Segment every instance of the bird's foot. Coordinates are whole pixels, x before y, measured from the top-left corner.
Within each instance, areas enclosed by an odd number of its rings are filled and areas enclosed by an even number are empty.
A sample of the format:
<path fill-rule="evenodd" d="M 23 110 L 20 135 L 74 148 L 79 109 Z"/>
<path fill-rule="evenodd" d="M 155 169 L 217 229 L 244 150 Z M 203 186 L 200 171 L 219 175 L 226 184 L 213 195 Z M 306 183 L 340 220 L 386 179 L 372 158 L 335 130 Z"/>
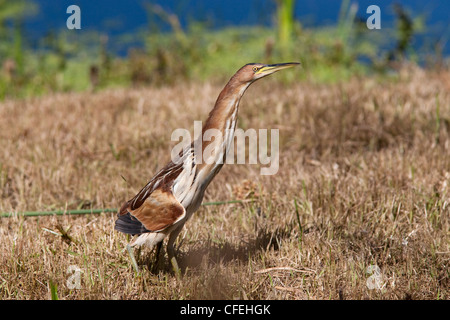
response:
<path fill-rule="evenodd" d="M 178 280 L 181 278 L 181 270 L 178 265 L 176 258 L 175 251 L 173 245 L 174 244 L 169 244 L 167 248 L 168 256 L 170 262 L 172 266 L 173 272 L 174 270 L 175 275 Z"/>
<path fill-rule="evenodd" d="M 134 268 L 136 273 L 139 273 L 139 268 L 134 255 L 132 246 L 129 244 L 127 244 L 127 251 L 128 251 Z"/>
<path fill-rule="evenodd" d="M 171 264 L 174 272 L 177 279 L 180 279 L 181 277 L 181 269 L 179 267 L 176 259 L 175 256 L 172 256 L 170 259 Z"/>

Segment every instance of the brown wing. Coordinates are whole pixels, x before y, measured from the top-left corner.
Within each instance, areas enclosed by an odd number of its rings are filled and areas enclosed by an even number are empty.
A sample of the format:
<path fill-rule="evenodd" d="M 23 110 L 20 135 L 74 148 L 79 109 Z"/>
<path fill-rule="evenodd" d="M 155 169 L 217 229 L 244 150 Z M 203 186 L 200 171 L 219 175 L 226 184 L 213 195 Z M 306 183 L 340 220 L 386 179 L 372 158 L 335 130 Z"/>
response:
<path fill-rule="evenodd" d="M 152 193 L 143 203 L 141 206 L 134 210 L 129 210 L 129 213 L 140 221 L 146 229 L 153 231 L 160 231 L 175 223 L 185 215 L 185 209 L 174 196 L 171 191 L 163 191 L 160 189 L 155 189 Z"/>
<path fill-rule="evenodd" d="M 171 191 L 165 191 L 161 189 L 155 189 L 147 199 L 136 209 L 132 210 L 130 203 L 124 210 L 126 213 L 119 216 L 116 222 L 115 228 L 119 231 L 132 234 L 138 234 L 146 232 L 152 232 L 161 231 L 183 218 L 185 214 L 185 209 L 174 196 Z"/>
<path fill-rule="evenodd" d="M 185 215 L 185 209 L 173 195 L 171 189 L 173 182 L 180 173 L 182 169 L 182 164 L 175 164 L 171 162 L 159 171 L 143 189 L 134 197 L 130 200 L 124 203 L 119 212 L 115 225 L 115 229 L 122 232 L 130 234 L 138 234 L 146 232 L 150 232 L 161 231 L 179 220 Z"/>

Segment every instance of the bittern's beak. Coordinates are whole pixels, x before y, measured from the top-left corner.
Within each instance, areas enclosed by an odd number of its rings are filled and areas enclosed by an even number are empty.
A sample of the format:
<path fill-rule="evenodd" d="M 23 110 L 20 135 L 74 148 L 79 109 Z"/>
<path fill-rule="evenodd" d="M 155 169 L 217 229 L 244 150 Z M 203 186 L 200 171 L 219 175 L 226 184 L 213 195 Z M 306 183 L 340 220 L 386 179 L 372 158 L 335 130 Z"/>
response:
<path fill-rule="evenodd" d="M 286 63 L 274 64 L 266 65 L 258 70 L 255 74 L 256 75 L 257 75 L 260 77 L 264 76 L 269 75 L 280 70 L 293 67 L 300 64 L 301 63 L 293 62 L 288 62 L 290 63 Z"/>

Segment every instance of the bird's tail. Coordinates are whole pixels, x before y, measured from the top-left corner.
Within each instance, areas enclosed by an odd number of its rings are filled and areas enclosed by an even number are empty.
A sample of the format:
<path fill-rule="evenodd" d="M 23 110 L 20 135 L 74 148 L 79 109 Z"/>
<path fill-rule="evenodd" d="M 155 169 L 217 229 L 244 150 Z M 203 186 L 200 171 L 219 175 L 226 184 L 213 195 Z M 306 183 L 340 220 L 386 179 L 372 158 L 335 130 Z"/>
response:
<path fill-rule="evenodd" d="M 133 235 L 151 232 L 151 231 L 145 228 L 142 223 L 128 212 L 127 213 L 122 215 L 118 215 L 118 217 L 116 221 L 115 222 L 115 230 L 128 234 L 132 234 Z"/>

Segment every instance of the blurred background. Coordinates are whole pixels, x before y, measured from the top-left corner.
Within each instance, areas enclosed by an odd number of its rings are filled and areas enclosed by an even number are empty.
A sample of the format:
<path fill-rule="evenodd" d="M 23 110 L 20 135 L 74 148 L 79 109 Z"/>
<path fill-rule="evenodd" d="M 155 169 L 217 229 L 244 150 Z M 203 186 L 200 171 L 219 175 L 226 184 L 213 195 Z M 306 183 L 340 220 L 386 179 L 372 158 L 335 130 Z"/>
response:
<path fill-rule="evenodd" d="M 95 90 L 113 86 L 169 85 L 176 81 L 224 81 L 243 65 L 250 62 L 270 62 L 299 61 L 303 64 L 303 72 L 282 74 L 279 78 L 283 81 L 307 81 L 320 83 L 341 81 L 357 76 L 395 76 L 396 72 L 406 65 L 413 65 L 437 71 L 448 68 L 450 26 L 448 22 L 450 2 L 443 0 L 426 1 L 414 0 L 383 1 L 369 0 L 348 0 L 336 1 L 314 0 L 231 0 L 223 1 L 179 0 L 153 1 L 69 0 L 0 0 L 0 99 L 27 97 L 51 92 Z M 70 15 L 65 11 L 73 3 L 81 8 L 81 30 L 69 30 L 65 24 Z M 366 22 L 370 15 L 366 11 L 368 6 L 375 4 L 381 8 L 381 30 L 368 30 Z"/>

